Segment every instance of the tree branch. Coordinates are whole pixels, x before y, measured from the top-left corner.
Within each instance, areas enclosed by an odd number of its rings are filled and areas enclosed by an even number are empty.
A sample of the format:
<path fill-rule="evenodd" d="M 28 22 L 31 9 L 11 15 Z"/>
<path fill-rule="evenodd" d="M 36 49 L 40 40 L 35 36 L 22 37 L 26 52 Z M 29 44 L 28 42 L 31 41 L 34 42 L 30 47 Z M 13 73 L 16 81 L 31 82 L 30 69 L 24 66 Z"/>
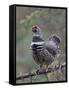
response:
<path fill-rule="evenodd" d="M 17 76 L 16 74 L 16 80 L 20 80 L 26 78 L 28 78 L 34 76 L 43 74 L 47 74 L 53 72 L 57 70 L 62 70 L 64 67 L 65 69 L 66 63 L 64 63 L 60 65 L 56 65 L 54 68 L 50 68 L 50 67 L 46 69 L 37 70 L 34 72 L 21 73 L 20 72 Z"/>

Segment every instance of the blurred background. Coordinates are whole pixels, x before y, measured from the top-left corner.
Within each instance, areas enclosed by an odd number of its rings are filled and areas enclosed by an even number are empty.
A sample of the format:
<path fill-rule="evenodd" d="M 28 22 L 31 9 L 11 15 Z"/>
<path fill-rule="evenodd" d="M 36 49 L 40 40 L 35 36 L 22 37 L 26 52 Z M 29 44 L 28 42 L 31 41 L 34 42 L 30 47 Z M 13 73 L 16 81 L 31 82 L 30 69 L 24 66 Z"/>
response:
<path fill-rule="evenodd" d="M 66 62 L 66 9 L 60 9 L 48 8 L 44 8 L 28 7 L 16 7 L 16 72 L 17 74 L 20 73 L 32 72 L 30 71 L 34 72 L 38 67 L 38 66 L 33 59 L 32 54 L 31 48 L 32 34 L 32 25 L 33 25 L 37 24 L 41 29 L 43 34 L 44 40 L 48 40 L 48 39 L 52 34 L 56 34 L 61 38 L 60 49 L 61 47 L 61 52 L 62 52 L 60 56 L 58 57 L 60 58 L 56 58 L 56 60 L 52 63 L 51 67 L 52 67 L 57 64 L 60 64 Z M 44 76 L 46 75 L 38 75 L 34 77 L 33 76 L 32 82 L 38 82 L 59 81 L 67 79 L 65 78 L 66 72 L 64 68 L 63 72 L 59 71 L 56 71 L 51 73 L 47 75 L 47 77 Z M 17 83 L 28 83 L 30 82 L 30 78 L 26 78 L 28 79 L 21 80 L 17 80 Z"/>

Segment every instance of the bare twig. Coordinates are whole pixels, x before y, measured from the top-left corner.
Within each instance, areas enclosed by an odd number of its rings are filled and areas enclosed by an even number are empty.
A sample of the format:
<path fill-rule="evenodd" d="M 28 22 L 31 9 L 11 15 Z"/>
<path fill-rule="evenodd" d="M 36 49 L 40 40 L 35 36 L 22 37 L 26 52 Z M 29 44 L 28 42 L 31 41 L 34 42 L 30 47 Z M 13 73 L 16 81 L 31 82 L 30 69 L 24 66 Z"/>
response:
<path fill-rule="evenodd" d="M 53 72 L 57 70 L 62 70 L 64 67 L 65 69 L 66 63 L 64 63 L 60 65 L 56 65 L 54 68 L 50 68 L 50 67 L 46 69 L 38 70 L 37 70 L 34 72 L 21 73 L 20 73 L 16 76 L 16 80 L 20 80 L 26 78 L 28 78 L 34 76 L 43 74 L 47 74 Z"/>

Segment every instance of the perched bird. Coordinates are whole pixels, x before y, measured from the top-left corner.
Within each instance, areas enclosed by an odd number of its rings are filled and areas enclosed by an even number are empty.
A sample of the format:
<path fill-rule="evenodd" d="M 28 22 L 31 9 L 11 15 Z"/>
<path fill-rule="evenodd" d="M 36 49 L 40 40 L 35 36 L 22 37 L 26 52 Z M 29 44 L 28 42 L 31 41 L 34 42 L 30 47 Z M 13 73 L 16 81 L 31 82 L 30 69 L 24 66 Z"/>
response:
<path fill-rule="evenodd" d="M 45 43 L 45 39 L 44 41 L 41 30 L 37 25 L 33 25 L 35 26 L 32 26 L 32 30 L 33 34 L 31 45 L 33 58 L 34 58 L 35 62 L 40 65 L 41 68 L 43 66 L 41 65 L 46 65 L 47 66 L 51 64 L 54 60 L 59 50 L 60 39 L 57 35 L 53 35 L 49 37 L 49 38 Z"/>

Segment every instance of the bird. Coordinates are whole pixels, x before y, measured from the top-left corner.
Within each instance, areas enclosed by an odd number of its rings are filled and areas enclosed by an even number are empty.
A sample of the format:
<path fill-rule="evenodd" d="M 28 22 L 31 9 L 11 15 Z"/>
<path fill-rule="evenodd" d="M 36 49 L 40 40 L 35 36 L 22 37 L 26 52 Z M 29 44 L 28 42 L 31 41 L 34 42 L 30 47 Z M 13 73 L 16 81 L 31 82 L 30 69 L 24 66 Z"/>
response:
<path fill-rule="evenodd" d="M 41 28 L 37 25 L 33 25 L 32 28 L 32 32 L 33 32 L 31 45 L 32 51 L 32 55 L 34 60 L 40 67 L 41 69 L 43 65 L 46 65 L 47 68 L 50 64 L 53 64 L 51 63 L 55 60 L 55 56 L 56 58 L 58 53 L 59 53 L 60 47 L 59 48 L 60 44 L 59 46 L 61 40 L 59 36 L 55 34 L 54 34 L 50 36 L 49 37 L 47 41 L 44 40 Z"/>

